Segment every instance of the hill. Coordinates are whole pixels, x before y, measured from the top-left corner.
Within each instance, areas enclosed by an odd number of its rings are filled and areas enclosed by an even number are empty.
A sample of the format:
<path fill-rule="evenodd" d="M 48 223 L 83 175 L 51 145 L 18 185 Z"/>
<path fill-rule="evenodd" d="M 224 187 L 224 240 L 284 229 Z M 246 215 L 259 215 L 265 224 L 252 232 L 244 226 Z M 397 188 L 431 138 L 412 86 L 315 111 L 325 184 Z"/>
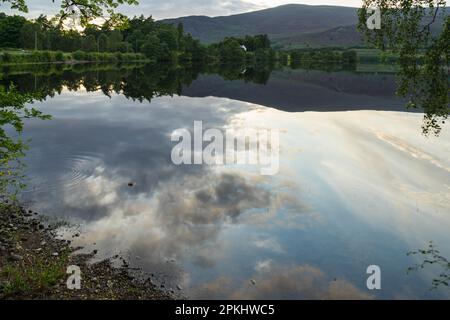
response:
<path fill-rule="evenodd" d="M 349 47 L 363 45 L 362 37 L 356 28 L 358 21 L 357 8 L 337 6 L 316 6 L 296 4 L 289 4 L 263 10 L 228 16 L 211 17 L 203 16 L 190 16 L 173 19 L 161 20 L 167 23 L 174 24 L 183 23 L 185 30 L 204 43 L 220 42 L 223 38 L 233 36 L 238 37 L 246 35 L 268 34 L 275 48 L 280 49 L 285 49 L 311 47 Z M 442 31 L 443 16 L 438 15 L 431 29 L 432 34 Z M 426 18 L 423 23 L 428 23 L 431 18 Z M 446 7 L 447 13 L 450 9 Z"/>
<path fill-rule="evenodd" d="M 330 46 L 339 45 L 350 46 L 359 44 L 361 38 L 356 30 L 357 12 L 356 8 L 336 6 L 315 6 L 295 4 L 290 4 L 268 9 L 235 15 L 214 17 L 198 16 L 192 16 L 163 20 L 163 22 L 174 24 L 183 23 L 185 30 L 204 43 L 210 43 L 219 41 L 228 36 L 238 36 L 261 34 L 268 34 L 274 43 L 284 47 L 297 46 Z"/>

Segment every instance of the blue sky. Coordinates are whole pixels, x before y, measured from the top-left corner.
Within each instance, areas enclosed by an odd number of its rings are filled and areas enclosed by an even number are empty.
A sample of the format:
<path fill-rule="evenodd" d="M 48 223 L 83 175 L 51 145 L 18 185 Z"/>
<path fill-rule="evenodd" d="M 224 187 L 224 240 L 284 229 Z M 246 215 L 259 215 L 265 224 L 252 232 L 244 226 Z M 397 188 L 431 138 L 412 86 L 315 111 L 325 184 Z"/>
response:
<path fill-rule="evenodd" d="M 251 11 L 278 6 L 283 4 L 294 3 L 316 5 L 330 5 L 351 6 L 355 7 L 360 6 L 362 0 L 305 0 L 301 1 L 289 0 L 140 0 L 140 6 L 122 6 L 119 11 L 131 16 L 144 14 L 146 16 L 152 15 L 155 19 L 159 19 L 177 17 L 189 15 L 205 15 L 210 16 L 227 15 Z M 50 0 L 28 0 L 28 4 L 30 12 L 27 16 L 33 18 L 42 14 L 51 15 L 57 12 L 59 0 L 55 0 L 55 4 Z M 11 13 L 8 6 L 0 2 L 0 11 L 4 12 Z"/>

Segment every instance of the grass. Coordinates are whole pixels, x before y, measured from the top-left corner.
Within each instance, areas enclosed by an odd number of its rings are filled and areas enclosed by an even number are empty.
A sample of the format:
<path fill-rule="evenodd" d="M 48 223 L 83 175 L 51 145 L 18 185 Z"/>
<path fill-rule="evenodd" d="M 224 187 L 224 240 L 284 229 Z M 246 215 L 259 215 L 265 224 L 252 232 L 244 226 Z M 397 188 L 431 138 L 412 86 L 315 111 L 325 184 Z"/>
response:
<path fill-rule="evenodd" d="M 399 68 L 399 66 L 395 64 L 393 64 L 369 63 L 365 64 L 366 63 L 358 63 L 356 68 L 356 72 L 365 73 L 385 73 L 392 74 L 398 72 Z"/>
<path fill-rule="evenodd" d="M 102 52 L 90 52 L 78 51 L 69 53 L 58 51 L 35 51 L 15 50 L 5 49 L 0 51 L 0 65 L 26 64 L 47 63 L 58 63 L 81 62 L 126 62 L 145 61 L 146 57 L 142 54 L 138 53 L 124 53 L 116 52 L 118 53 Z"/>
<path fill-rule="evenodd" d="M 118 63 L 98 62 L 97 63 L 81 64 L 17 64 L 0 67 L 0 79 L 10 76 L 17 75 L 32 74 L 38 76 L 48 76 L 53 75 L 57 76 L 62 74 L 67 71 L 82 74 L 93 71 L 100 71 L 117 70 L 118 66 Z M 138 62 L 125 62 L 120 65 L 120 69 L 133 69 L 145 65 L 146 61 L 140 61 Z"/>
<path fill-rule="evenodd" d="M 40 256 L 32 255 L 26 258 L 18 264 L 13 264 L 7 263 L 1 268 L 0 275 L 0 294 L 7 298 L 18 296 L 25 294 L 28 296 L 40 296 L 50 288 L 57 284 L 66 277 L 65 273 L 69 254 L 64 252 L 57 257 L 52 257 L 47 260 Z"/>
<path fill-rule="evenodd" d="M 358 56 L 358 60 L 363 63 L 394 63 L 398 61 L 398 55 L 388 50 L 384 52 L 378 49 L 366 48 L 367 49 L 361 48 L 357 48 L 359 49 L 354 49 L 356 52 Z"/>

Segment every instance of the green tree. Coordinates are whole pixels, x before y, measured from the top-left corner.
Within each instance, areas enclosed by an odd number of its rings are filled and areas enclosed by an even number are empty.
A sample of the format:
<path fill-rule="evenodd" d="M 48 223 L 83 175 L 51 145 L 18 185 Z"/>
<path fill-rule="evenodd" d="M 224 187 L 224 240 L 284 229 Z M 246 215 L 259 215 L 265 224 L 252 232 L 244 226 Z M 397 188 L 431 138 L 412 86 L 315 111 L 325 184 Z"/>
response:
<path fill-rule="evenodd" d="M 20 47 L 20 39 L 21 31 L 23 27 L 27 22 L 25 18 L 20 16 L 9 16 L 0 20 L 0 45 L 3 47 L 9 47 L 16 48 Z"/>
<path fill-rule="evenodd" d="M 355 50 L 347 50 L 342 53 L 342 59 L 344 64 L 349 65 L 355 65 L 357 62 L 357 54 Z"/>
<path fill-rule="evenodd" d="M 91 36 L 91 35 L 95 37 L 95 39 L 99 39 L 98 38 L 102 32 L 99 27 L 99 26 L 91 24 L 87 26 L 86 26 L 84 30 L 84 35 L 87 36 Z"/>
<path fill-rule="evenodd" d="M 20 37 L 19 35 L 20 43 L 20 47 L 26 49 L 34 49 L 35 47 L 35 42 L 36 38 L 34 37 L 37 37 L 38 41 L 38 45 L 43 43 L 43 35 L 40 30 L 39 25 L 31 23 L 27 23 L 25 24 L 24 24 L 20 31 Z"/>
<path fill-rule="evenodd" d="M 139 52 L 139 49 L 145 40 L 145 36 L 143 32 L 140 30 L 134 30 L 126 39 L 127 42 L 131 44 L 133 49 L 135 52 Z"/>
<path fill-rule="evenodd" d="M 82 46 L 83 50 L 90 52 L 96 51 L 98 50 L 97 43 L 97 42 L 94 35 L 91 34 L 91 35 L 84 37 L 82 41 Z"/>
<path fill-rule="evenodd" d="M 44 47 L 47 50 L 56 50 L 60 49 L 60 44 L 62 32 L 58 28 L 54 27 L 44 33 L 45 38 Z"/>
<path fill-rule="evenodd" d="M 226 38 L 219 46 L 219 56 L 221 61 L 227 61 L 242 62 L 245 58 L 245 51 L 241 48 L 241 44 L 235 39 L 230 38 Z"/>
<path fill-rule="evenodd" d="M 363 5 L 359 12 L 359 29 L 363 31 L 368 42 L 372 45 L 383 50 L 391 50 L 399 55 L 399 66 L 400 64 L 398 94 L 408 98 L 408 108 L 422 108 L 425 113 L 423 131 L 426 135 L 432 132 L 436 135 L 440 134 L 441 126 L 447 118 L 450 110 L 449 103 L 449 79 L 448 72 L 450 65 L 450 18 L 446 13 L 446 0 L 414 0 L 400 1 L 378 0 L 364 0 Z M 369 30 L 366 25 L 367 20 L 370 15 L 368 8 L 378 8 L 381 13 L 381 29 Z"/>
<path fill-rule="evenodd" d="M 162 28 L 158 33 L 158 37 L 160 41 L 166 44 L 169 50 L 174 51 L 178 50 L 178 35 L 177 30 L 171 26 L 168 28 Z"/>
<path fill-rule="evenodd" d="M 108 49 L 108 37 L 104 34 L 102 33 L 98 38 L 98 46 L 100 51 L 102 52 L 106 52 Z"/>
<path fill-rule="evenodd" d="M 177 26 L 178 41 L 180 41 L 182 38 L 184 34 L 184 27 L 182 22 L 179 22 Z"/>
<path fill-rule="evenodd" d="M 74 17 L 79 17 L 82 25 L 86 26 L 90 24 L 90 22 L 101 16 L 105 17 L 111 25 L 125 22 L 126 20 L 124 16 L 115 12 L 115 10 L 120 4 L 137 5 L 139 1 L 135 0 L 61 0 L 60 11 L 57 17 L 61 23 Z M 12 9 L 18 10 L 24 12 L 28 12 L 27 1 L 25 0 L 0 0 L 0 2 L 9 3 Z"/>
<path fill-rule="evenodd" d="M 270 41 L 267 35 L 263 34 L 265 35 L 256 35 L 253 42 L 254 44 L 254 50 L 261 49 L 269 49 L 270 47 Z"/>
<path fill-rule="evenodd" d="M 107 43 L 108 51 L 112 52 L 119 51 L 120 46 L 123 41 L 123 36 L 121 31 L 119 30 L 113 30 L 109 32 L 108 39 Z"/>
<path fill-rule="evenodd" d="M 68 52 L 73 52 L 78 50 L 81 46 L 81 40 L 82 38 L 78 32 L 74 30 L 63 31 L 63 36 L 59 45 L 59 49 Z"/>
<path fill-rule="evenodd" d="M 160 58 L 161 54 L 161 47 L 159 39 L 156 35 L 149 35 L 146 39 L 140 50 L 146 57 L 153 60 L 157 60 Z"/>

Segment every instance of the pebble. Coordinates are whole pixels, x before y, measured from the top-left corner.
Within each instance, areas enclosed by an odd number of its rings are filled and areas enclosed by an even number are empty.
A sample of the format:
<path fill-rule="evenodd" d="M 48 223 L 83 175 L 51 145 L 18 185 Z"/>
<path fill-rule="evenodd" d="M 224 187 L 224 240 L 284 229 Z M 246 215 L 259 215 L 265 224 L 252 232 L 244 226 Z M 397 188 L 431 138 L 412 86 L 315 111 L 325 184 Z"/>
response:
<path fill-rule="evenodd" d="M 19 261 L 23 260 L 24 259 L 23 256 L 13 253 L 11 253 L 11 256 L 10 254 L 12 260 Z"/>

